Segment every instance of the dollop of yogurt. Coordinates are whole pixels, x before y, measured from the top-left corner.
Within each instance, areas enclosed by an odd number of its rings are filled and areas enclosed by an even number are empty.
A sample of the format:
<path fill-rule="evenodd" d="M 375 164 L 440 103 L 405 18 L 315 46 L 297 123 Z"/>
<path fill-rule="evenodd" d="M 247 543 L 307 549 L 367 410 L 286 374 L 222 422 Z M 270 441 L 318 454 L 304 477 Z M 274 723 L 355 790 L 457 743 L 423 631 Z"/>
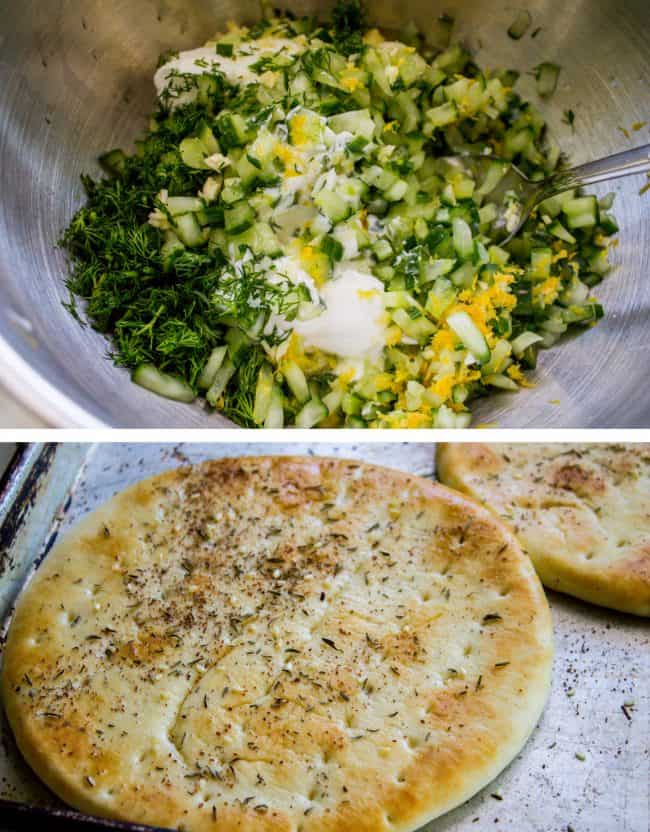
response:
<path fill-rule="evenodd" d="M 217 54 L 215 43 L 208 43 L 206 46 L 181 52 L 158 69 L 154 76 L 154 83 L 159 98 L 166 88 L 174 91 L 172 105 L 177 106 L 187 103 L 196 97 L 196 89 L 186 90 L 182 75 L 199 75 L 212 72 L 222 72 L 229 83 L 236 85 L 259 83 L 261 77 L 250 68 L 263 56 L 276 54 L 282 51 L 292 55 L 304 51 L 304 42 L 300 39 L 267 37 L 243 43 L 234 49 L 240 49 L 245 53 L 230 57 Z"/>
<path fill-rule="evenodd" d="M 306 347 L 316 348 L 344 358 L 360 358 L 377 359 L 386 343 L 386 328 L 383 284 L 372 275 L 358 270 L 354 265 L 340 264 L 335 271 L 332 279 L 320 288 L 319 294 L 324 307 L 321 314 L 309 320 L 294 322 L 294 331 L 301 336 Z"/>

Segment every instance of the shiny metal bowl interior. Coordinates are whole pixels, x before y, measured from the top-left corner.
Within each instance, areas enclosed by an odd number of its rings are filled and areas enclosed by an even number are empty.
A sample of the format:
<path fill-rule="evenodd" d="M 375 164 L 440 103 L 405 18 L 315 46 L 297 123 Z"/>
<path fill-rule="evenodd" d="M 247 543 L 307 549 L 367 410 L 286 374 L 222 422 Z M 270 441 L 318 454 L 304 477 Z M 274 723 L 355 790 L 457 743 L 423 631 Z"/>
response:
<path fill-rule="evenodd" d="M 64 310 L 66 262 L 55 242 L 83 198 L 79 173 L 99 173 L 95 157 L 106 148 L 128 145 L 137 135 L 155 101 L 151 79 L 159 53 L 170 48 L 187 48 L 202 43 L 229 19 L 252 22 L 260 14 L 257 0 L 49 0 L 2 4 L 0 79 L 0 284 L 0 377 L 13 393 L 54 426 L 108 425 L 122 427 L 221 427 L 230 423 L 197 405 L 190 407 L 163 400 L 131 384 L 127 372 L 116 369 L 106 357 L 108 342 L 89 327 L 83 328 Z M 523 4 L 477 0 L 449 2 L 375 0 L 367 4 L 376 23 L 395 29 L 410 19 L 423 28 L 444 10 L 457 18 L 456 32 L 485 66 L 510 66 L 525 71 L 546 59 L 563 65 L 557 92 L 549 103 L 540 105 L 560 143 L 576 163 L 650 141 L 648 125 L 633 133 L 632 125 L 650 118 L 650 3 L 646 0 L 613 3 L 608 0 L 537 0 Z M 650 195 L 639 197 L 639 177 L 616 182 L 616 213 L 621 224 L 620 244 L 612 254 L 617 268 L 596 291 L 606 307 L 606 317 L 597 327 L 542 354 L 535 388 L 482 401 L 476 410 L 476 421 L 512 427 L 614 427 L 650 425 L 650 386 L 647 382 L 650 349 Z M 505 33 L 518 5 L 530 8 L 534 27 L 543 27 L 536 38 L 513 41 Z M 282 4 L 300 13 L 326 10 L 328 4 L 301 0 Z M 575 134 L 561 119 L 566 108 L 576 111 Z M 519 88 L 534 97 L 533 82 L 525 74 Z"/>

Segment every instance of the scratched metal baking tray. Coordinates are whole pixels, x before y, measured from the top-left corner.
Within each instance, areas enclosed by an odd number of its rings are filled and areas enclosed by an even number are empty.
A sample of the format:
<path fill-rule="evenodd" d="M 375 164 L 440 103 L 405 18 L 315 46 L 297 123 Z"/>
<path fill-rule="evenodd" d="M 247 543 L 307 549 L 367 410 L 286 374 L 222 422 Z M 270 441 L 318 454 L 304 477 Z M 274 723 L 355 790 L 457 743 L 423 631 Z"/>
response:
<path fill-rule="evenodd" d="M 520 754 L 496 780 L 466 804 L 426 826 L 426 832 L 475 832 L 479 830 L 534 832 L 649 832 L 650 822 L 650 628 L 648 621 L 604 610 L 555 594 L 550 595 L 556 634 L 556 654 L 552 693 L 541 722 Z M 6 621 L 20 587 L 58 535 L 86 513 L 134 481 L 169 468 L 211 457 L 279 453 L 308 453 L 353 457 L 396 467 L 430 478 L 434 473 L 433 444 L 356 444 L 263 443 L 167 445 L 139 444 L 28 446 L 21 450 L 0 486 L 0 620 Z M 31 773 L 17 751 L 3 716 L 0 731 L 0 832 L 44 828 L 49 830 L 114 829 L 137 830 L 143 827 L 92 820 L 65 808 Z"/>

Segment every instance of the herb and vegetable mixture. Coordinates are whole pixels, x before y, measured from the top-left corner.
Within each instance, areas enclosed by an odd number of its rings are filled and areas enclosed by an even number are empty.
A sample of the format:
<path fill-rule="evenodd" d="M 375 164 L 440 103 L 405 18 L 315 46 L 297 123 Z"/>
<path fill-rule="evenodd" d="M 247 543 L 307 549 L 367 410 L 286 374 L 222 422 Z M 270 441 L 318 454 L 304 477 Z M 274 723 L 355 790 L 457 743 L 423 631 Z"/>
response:
<path fill-rule="evenodd" d="M 436 49 L 409 28 L 398 42 L 367 26 L 362 7 L 355 1 L 338 4 L 328 25 L 288 15 L 266 19 L 248 29 L 234 26 L 204 47 L 165 57 L 155 76 L 159 105 L 133 156 L 116 149 L 101 158 L 110 178 L 84 181 L 89 199 L 66 231 L 63 242 L 73 259 L 70 294 L 86 301 L 86 313 L 94 327 L 111 335 L 115 363 L 133 370 L 133 381 L 162 395 L 189 403 L 201 394 L 210 405 L 243 426 L 460 427 L 470 424 L 469 402 L 495 389 L 515 390 L 526 384 L 525 369 L 535 366 L 538 349 L 551 346 L 570 326 L 593 324 L 603 312 L 589 292 L 607 271 L 608 237 L 617 230 L 606 201 L 569 192 L 543 202 L 514 239 L 503 245 L 493 195 L 511 159 L 530 179 L 541 179 L 557 166 L 560 154 L 537 110 L 513 91 L 517 73 L 481 71 L 461 44 Z M 461 153 L 489 155 L 495 160 L 480 178 L 442 158 Z M 545 94 L 558 76 L 545 65 L 536 72 Z"/>

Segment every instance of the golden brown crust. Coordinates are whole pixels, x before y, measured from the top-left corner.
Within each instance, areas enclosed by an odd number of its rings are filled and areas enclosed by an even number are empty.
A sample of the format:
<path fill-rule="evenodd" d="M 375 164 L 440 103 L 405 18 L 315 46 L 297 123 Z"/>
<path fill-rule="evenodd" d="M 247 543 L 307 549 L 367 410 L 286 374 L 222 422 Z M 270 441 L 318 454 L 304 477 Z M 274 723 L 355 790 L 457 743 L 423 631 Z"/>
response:
<path fill-rule="evenodd" d="M 67 802 L 95 814 L 196 831 L 225 830 L 325 832 L 411 830 L 468 798 L 497 774 L 520 749 L 538 719 L 548 691 L 552 654 L 551 618 L 539 580 L 509 531 L 480 506 L 437 484 L 399 472 L 355 462 L 317 458 L 246 458 L 215 461 L 161 475 L 132 487 L 89 516 L 52 551 L 19 601 L 5 650 L 2 689 L 7 712 L 21 750 L 35 770 Z"/>
<path fill-rule="evenodd" d="M 515 445 L 452 444 L 439 446 L 437 454 L 438 475 L 441 481 L 481 501 L 513 528 L 546 586 L 603 606 L 644 616 L 650 616 L 650 445 L 562 444 L 544 445 L 527 443 Z"/>

